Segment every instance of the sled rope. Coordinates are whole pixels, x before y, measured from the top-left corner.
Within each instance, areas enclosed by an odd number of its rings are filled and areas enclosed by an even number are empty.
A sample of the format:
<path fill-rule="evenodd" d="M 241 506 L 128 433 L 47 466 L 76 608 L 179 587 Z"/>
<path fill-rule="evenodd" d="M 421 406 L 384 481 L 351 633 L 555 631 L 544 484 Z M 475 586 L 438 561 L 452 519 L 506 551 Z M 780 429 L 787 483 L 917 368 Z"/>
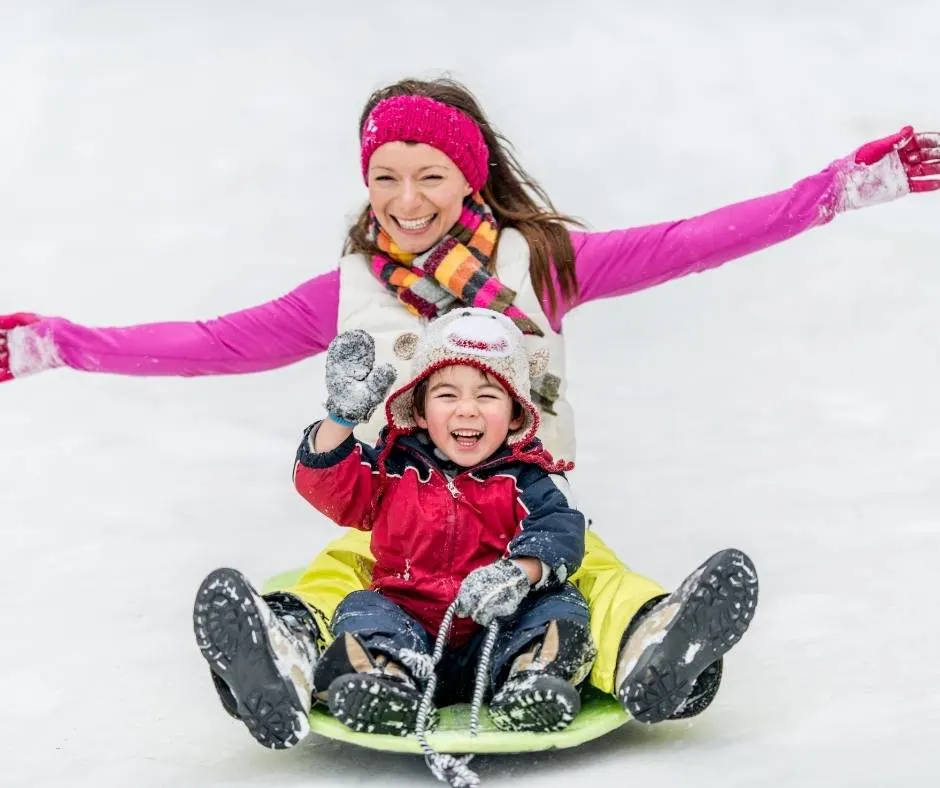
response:
<path fill-rule="evenodd" d="M 417 715 L 416 734 L 424 755 L 426 764 L 432 773 L 439 781 L 447 783 L 453 788 L 476 788 L 480 783 L 479 777 L 468 765 L 474 754 L 467 754 L 457 757 L 435 751 L 428 742 L 426 727 L 437 684 L 436 666 L 440 661 L 449 636 L 456 609 L 456 601 L 448 607 L 438 631 L 432 655 L 423 654 L 410 650 L 403 652 L 400 657 L 403 663 L 412 670 L 415 677 L 427 681 Z M 487 686 L 493 650 L 498 632 L 498 624 L 494 621 L 488 627 L 477 667 L 470 714 L 470 736 L 478 736 L 480 711 Z"/>

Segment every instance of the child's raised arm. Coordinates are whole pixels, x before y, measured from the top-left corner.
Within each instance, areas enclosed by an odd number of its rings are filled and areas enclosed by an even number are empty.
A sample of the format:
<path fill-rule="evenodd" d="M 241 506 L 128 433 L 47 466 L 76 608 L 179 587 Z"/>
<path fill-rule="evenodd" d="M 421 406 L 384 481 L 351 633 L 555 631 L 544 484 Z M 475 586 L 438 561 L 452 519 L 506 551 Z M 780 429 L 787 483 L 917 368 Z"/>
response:
<path fill-rule="evenodd" d="M 326 363 L 327 420 L 316 423 L 307 429 L 297 453 L 294 469 L 294 485 L 304 498 L 339 525 L 350 526 L 365 530 L 371 527 L 368 517 L 374 499 L 378 457 L 373 448 L 355 441 L 351 432 L 357 423 L 368 421 L 374 411 L 384 400 L 395 379 L 395 370 L 389 363 L 375 367 L 374 342 L 369 333 L 359 330 L 345 332 L 334 339 L 329 346 Z"/>
<path fill-rule="evenodd" d="M 319 427 L 314 438 L 314 451 L 327 452 L 337 447 L 350 436 L 356 424 L 368 422 L 376 408 L 383 403 L 396 377 L 394 367 L 388 363 L 375 367 L 374 339 L 366 332 L 358 329 L 344 332 L 335 338 L 329 345 L 325 368 L 326 386 L 328 394 L 326 408 L 330 418 Z"/>

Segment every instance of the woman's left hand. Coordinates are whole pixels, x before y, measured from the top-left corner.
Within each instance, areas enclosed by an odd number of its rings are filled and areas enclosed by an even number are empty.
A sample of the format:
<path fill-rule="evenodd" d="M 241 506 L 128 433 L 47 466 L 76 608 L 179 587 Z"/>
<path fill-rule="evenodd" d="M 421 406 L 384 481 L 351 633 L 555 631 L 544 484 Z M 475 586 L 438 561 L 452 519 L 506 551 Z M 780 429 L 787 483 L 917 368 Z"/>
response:
<path fill-rule="evenodd" d="M 863 145 L 852 155 L 843 160 L 842 169 L 844 174 L 841 184 L 842 188 L 836 203 L 836 212 L 858 209 L 894 200 L 912 193 L 927 192 L 940 189 L 940 132 L 915 132 L 911 126 L 906 126 L 897 133 Z"/>
<path fill-rule="evenodd" d="M 915 192 L 930 191 L 940 189 L 940 132 L 915 132 L 911 126 L 906 126 L 896 134 L 865 144 L 855 152 L 855 160 L 857 164 L 873 165 L 896 153 L 907 178 L 910 191 Z"/>

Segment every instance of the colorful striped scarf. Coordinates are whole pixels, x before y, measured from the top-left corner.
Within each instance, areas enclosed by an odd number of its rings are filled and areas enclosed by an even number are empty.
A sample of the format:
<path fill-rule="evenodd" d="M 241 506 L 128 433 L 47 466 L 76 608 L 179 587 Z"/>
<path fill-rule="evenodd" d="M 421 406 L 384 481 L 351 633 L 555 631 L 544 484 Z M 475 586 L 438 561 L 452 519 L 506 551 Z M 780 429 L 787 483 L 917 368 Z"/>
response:
<path fill-rule="evenodd" d="M 371 263 L 373 272 L 410 312 L 430 320 L 457 306 L 465 305 L 490 309 L 505 314 L 526 334 L 544 336 L 542 332 L 534 322 L 513 304 L 516 294 L 486 270 L 496 244 L 498 228 L 492 213 L 478 192 L 465 199 L 461 214 L 456 223 L 436 245 L 420 255 L 405 252 L 396 246 L 388 234 L 371 214 L 371 237 L 381 252 L 373 256 Z"/>

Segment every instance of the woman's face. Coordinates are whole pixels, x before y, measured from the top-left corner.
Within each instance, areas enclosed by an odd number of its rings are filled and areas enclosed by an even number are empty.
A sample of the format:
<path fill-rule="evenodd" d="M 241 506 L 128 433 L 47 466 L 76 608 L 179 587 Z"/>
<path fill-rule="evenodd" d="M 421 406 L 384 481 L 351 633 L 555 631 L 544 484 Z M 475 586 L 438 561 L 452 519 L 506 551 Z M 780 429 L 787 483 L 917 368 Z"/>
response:
<path fill-rule="evenodd" d="M 436 244 L 456 222 L 461 214 L 463 199 L 473 191 L 463 174 L 447 156 L 436 148 L 423 143 L 408 143 L 397 141 L 384 144 L 375 150 L 369 162 L 368 179 L 369 198 L 372 209 L 379 223 L 401 250 L 419 255 Z"/>

